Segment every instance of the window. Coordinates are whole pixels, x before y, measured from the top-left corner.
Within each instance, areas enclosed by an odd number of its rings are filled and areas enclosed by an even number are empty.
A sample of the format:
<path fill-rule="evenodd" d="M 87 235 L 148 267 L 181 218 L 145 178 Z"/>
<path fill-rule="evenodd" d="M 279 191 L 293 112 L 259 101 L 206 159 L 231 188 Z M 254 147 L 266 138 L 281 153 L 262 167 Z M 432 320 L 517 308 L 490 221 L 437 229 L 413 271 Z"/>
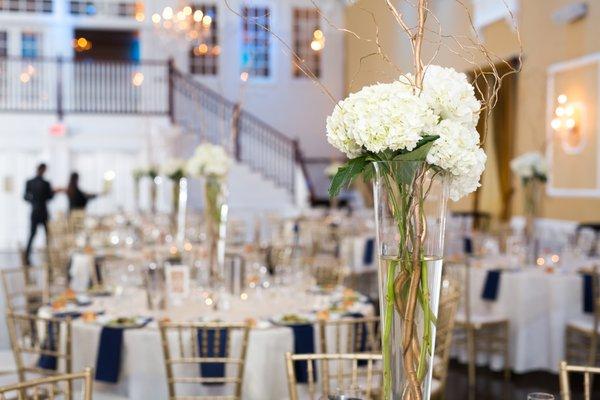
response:
<path fill-rule="evenodd" d="M 0 57 L 6 57 L 8 54 L 8 39 L 7 32 L 5 31 L 0 31 Z"/>
<path fill-rule="evenodd" d="M 22 57 L 27 58 L 35 58 L 40 56 L 41 52 L 41 34 L 33 32 L 23 32 L 21 39 L 21 49 Z"/>
<path fill-rule="evenodd" d="M 243 7 L 242 12 L 243 17 L 242 22 L 242 55 L 241 66 L 243 72 L 247 72 L 249 76 L 264 77 L 270 76 L 270 13 L 268 7 Z"/>
<path fill-rule="evenodd" d="M 304 62 L 300 65 L 306 70 L 312 71 L 316 77 L 320 77 L 321 51 L 322 47 L 317 47 L 313 48 L 313 46 L 322 46 L 323 34 L 320 29 L 319 20 L 319 14 L 317 10 L 313 8 L 295 8 L 293 11 L 293 46 L 295 54 Z M 292 54 L 293 73 L 294 77 L 307 77 L 298 65 L 298 60 Z"/>
<path fill-rule="evenodd" d="M 129 0 L 125 1 L 85 0 L 69 0 L 69 11 L 71 15 L 90 16 L 100 15 L 118 17 L 135 17 L 137 13 L 143 9 L 143 4 L 141 3 Z"/>
<path fill-rule="evenodd" d="M 196 20 L 197 30 L 193 32 L 198 35 L 193 42 L 194 44 L 190 50 L 189 61 L 190 72 L 193 74 L 208 75 L 214 75 L 218 74 L 218 62 L 220 51 L 220 47 L 218 43 L 217 9 L 215 5 L 199 5 L 193 7 L 194 20 Z"/>
<path fill-rule="evenodd" d="M 53 4 L 52 0 L 0 0 L 0 12 L 4 11 L 17 12 L 40 13 L 51 13 L 53 9 Z"/>

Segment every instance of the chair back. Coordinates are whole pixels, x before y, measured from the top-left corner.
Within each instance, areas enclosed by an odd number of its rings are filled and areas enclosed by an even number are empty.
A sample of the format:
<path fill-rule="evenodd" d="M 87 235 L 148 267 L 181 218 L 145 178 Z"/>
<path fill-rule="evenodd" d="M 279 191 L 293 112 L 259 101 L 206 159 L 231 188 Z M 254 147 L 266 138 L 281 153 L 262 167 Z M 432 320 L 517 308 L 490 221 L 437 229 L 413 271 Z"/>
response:
<path fill-rule="evenodd" d="M 49 292 L 47 280 L 47 273 L 44 268 L 23 266 L 23 267 L 0 270 L 0 275 L 2 283 L 6 307 L 9 312 L 35 313 L 40 306 L 49 300 Z"/>
<path fill-rule="evenodd" d="M 380 317 L 346 317 L 336 320 L 319 320 L 320 352 L 324 354 L 376 353 L 380 353 L 381 344 L 379 327 L 380 321 Z"/>
<path fill-rule="evenodd" d="M 436 330 L 435 355 L 433 369 L 433 377 L 439 381 L 444 386 L 446 381 L 451 350 L 453 332 L 456 314 L 460 298 L 460 291 L 456 285 L 451 284 L 442 288 L 440 305 L 438 311 Z M 450 281 L 444 280 L 445 283 Z"/>
<path fill-rule="evenodd" d="M 560 369 L 559 373 L 561 400 L 572 400 L 570 385 L 569 374 L 572 373 L 583 374 L 583 378 L 584 386 L 583 390 L 584 400 L 592 400 L 592 386 L 593 376 L 600 375 L 600 368 L 596 367 L 579 366 L 569 365 L 564 360 L 560 364 Z"/>
<path fill-rule="evenodd" d="M 382 360 L 382 354 L 292 354 L 288 352 L 285 356 L 288 379 L 288 387 L 291 400 L 299 400 L 299 386 L 296 375 L 296 367 L 300 365 L 307 370 L 307 383 L 308 397 L 302 396 L 311 400 L 317 400 L 323 395 L 333 394 L 338 388 L 343 390 L 348 388 L 352 390 L 359 388 L 363 391 L 360 398 L 369 399 L 376 398 L 376 394 L 381 388 L 382 372 L 381 368 L 376 369 L 376 364 Z M 321 389 L 317 389 L 317 381 L 321 381 Z M 315 370 L 319 375 L 321 379 L 315 379 Z M 361 361 L 367 365 L 358 367 Z"/>
<path fill-rule="evenodd" d="M 317 285 L 324 287 L 334 287 L 340 285 L 343 281 L 347 272 L 337 257 L 330 255 L 320 255 L 313 257 L 308 257 L 305 261 L 309 268 L 312 275 L 316 281 Z"/>
<path fill-rule="evenodd" d="M 87 367 L 84 371 L 77 373 L 64 374 L 27 381 L 2 387 L 0 387 L 0 400 L 16 399 L 41 400 L 92 400 L 92 391 L 93 385 L 92 370 Z M 77 386 L 81 386 L 80 390 Z"/>
<path fill-rule="evenodd" d="M 30 373 L 37 377 L 72 372 L 72 357 L 71 348 L 72 334 L 70 318 L 44 318 L 32 315 L 9 312 L 7 316 L 7 322 L 11 345 L 17 368 L 17 372 L 20 382 L 24 382 Z"/>
<path fill-rule="evenodd" d="M 205 323 L 188 322 L 184 323 L 173 323 L 161 321 L 159 324 L 165 365 L 166 370 L 169 399 L 192 399 L 215 398 L 215 396 L 209 396 L 181 394 L 192 385 L 205 384 L 211 385 L 220 384 L 224 386 L 223 391 L 229 390 L 230 394 L 224 394 L 217 397 L 225 399 L 240 399 L 242 389 L 249 331 L 249 326 L 245 324 Z M 194 373 L 190 374 L 193 369 Z"/>

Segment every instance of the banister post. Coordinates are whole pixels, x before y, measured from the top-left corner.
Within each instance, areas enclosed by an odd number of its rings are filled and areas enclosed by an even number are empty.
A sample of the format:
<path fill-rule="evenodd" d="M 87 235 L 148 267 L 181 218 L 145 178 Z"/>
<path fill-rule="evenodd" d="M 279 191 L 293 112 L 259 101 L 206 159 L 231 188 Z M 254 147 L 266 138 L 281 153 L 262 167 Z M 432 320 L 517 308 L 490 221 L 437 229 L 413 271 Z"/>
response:
<path fill-rule="evenodd" d="M 168 71 L 168 110 L 167 110 L 169 117 L 171 123 L 175 123 L 175 112 L 174 107 L 175 109 L 174 100 L 174 80 L 175 68 L 174 59 L 170 58 L 167 63 Z"/>
<path fill-rule="evenodd" d="M 235 158 L 238 162 L 241 161 L 241 151 L 240 128 L 241 128 L 240 124 L 241 118 L 240 120 L 241 110 L 241 105 L 239 102 L 234 104 L 232 112 L 232 136 L 234 147 L 234 152 Z"/>
<path fill-rule="evenodd" d="M 57 56 L 56 71 L 56 104 L 57 116 L 60 122 L 62 120 L 64 115 L 63 102 L 63 60 L 62 56 Z"/>

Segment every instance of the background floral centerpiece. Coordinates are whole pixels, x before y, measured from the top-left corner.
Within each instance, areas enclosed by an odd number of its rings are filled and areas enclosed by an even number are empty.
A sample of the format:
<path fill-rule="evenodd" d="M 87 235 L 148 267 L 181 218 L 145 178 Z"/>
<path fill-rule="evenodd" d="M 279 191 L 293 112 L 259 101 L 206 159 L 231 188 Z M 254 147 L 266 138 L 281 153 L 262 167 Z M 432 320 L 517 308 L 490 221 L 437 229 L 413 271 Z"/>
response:
<path fill-rule="evenodd" d="M 209 255 L 210 272 L 213 283 L 218 284 L 223 278 L 226 223 L 228 208 L 226 202 L 227 197 L 226 186 L 227 176 L 233 162 L 223 147 L 204 142 L 197 147 L 192 157 L 188 160 L 186 169 L 190 176 L 204 179 L 204 212 Z"/>
<path fill-rule="evenodd" d="M 186 160 L 179 158 L 171 158 L 164 162 L 160 167 L 160 171 L 161 175 L 165 176 L 172 181 L 172 221 L 173 225 L 175 227 L 179 209 L 181 186 L 181 181 L 186 175 Z"/>
<path fill-rule="evenodd" d="M 525 237 L 530 248 L 528 253 L 532 257 L 530 261 L 534 261 L 538 254 L 535 236 L 535 218 L 539 215 L 542 190 L 547 180 L 547 163 L 544 156 L 538 152 L 527 152 L 513 159 L 510 164 L 511 169 L 520 179 L 523 189 L 524 212 L 526 221 L 525 230 Z"/>
<path fill-rule="evenodd" d="M 338 170 L 331 183 L 330 195 L 334 196 L 361 173 L 374 180 L 374 191 L 380 273 L 380 298 L 382 321 L 382 346 L 384 361 L 384 399 L 414 399 L 429 398 L 436 314 L 439 300 L 446 198 L 456 200 L 478 188 L 486 159 L 476 127 L 479 118 L 480 104 L 467 77 L 451 68 L 429 65 L 420 78 L 407 73 L 392 83 L 382 83 L 366 87 L 339 102 L 327 122 L 327 138 L 330 143 L 348 156 L 349 161 Z"/>

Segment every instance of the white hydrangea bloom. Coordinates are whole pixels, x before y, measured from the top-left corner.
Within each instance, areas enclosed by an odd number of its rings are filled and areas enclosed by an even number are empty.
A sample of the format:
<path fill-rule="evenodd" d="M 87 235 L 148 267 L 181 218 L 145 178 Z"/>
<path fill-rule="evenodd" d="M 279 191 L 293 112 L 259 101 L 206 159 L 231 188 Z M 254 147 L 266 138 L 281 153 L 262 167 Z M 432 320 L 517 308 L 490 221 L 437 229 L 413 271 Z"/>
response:
<path fill-rule="evenodd" d="M 340 101 L 327 121 L 327 136 L 329 143 L 343 152 L 350 158 L 354 158 L 366 152 L 380 154 L 385 151 L 413 150 L 424 135 L 438 135 L 441 137 L 435 141 L 427 157 L 427 162 L 449 173 L 451 177 L 450 190 L 450 197 L 455 200 L 476 190 L 480 183 L 480 177 L 485 167 L 486 156 L 479 143 L 479 136 L 476 130 L 481 105 L 475 96 L 475 91 L 465 75 L 452 69 L 438 66 L 428 66 L 424 77 L 423 90 L 414 90 L 414 77 L 410 74 L 403 75 L 393 83 L 368 86 Z"/>
<path fill-rule="evenodd" d="M 186 165 L 186 160 L 179 158 L 170 158 L 160 166 L 160 171 L 161 175 L 168 176 L 166 177 L 172 176 L 182 171 L 184 176 L 186 173 L 185 169 Z"/>
<path fill-rule="evenodd" d="M 523 179 L 528 179 L 535 176 L 542 177 L 546 177 L 547 173 L 547 164 L 544 156 L 538 152 L 529 152 L 521 155 L 512 160 L 510 164 L 511 170 L 518 176 Z"/>
<path fill-rule="evenodd" d="M 479 187 L 480 177 L 485 168 L 486 156 L 484 151 L 479 147 L 479 135 L 474 128 L 467 128 L 457 122 L 449 120 L 443 120 L 434 128 L 433 133 L 440 136 L 432 146 L 427 156 L 427 162 L 444 170 L 450 174 L 450 196 L 453 200 L 457 200 L 461 197 L 474 191 Z"/>
<path fill-rule="evenodd" d="M 476 127 L 479 118 L 480 102 L 476 99 L 474 88 L 469 82 L 466 75 L 458 72 L 452 68 L 447 68 L 435 65 L 429 65 L 426 70 L 423 83 L 423 88 L 421 96 L 438 116 L 443 120 L 450 120 L 458 122 L 468 127 Z"/>
<path fill-rule="evenodd" d="M 415 95 L 411 86 L 397 81 L 389 84 L 379 84 L 365 87 L 358 92 L 352 94 L 336 106 L 332 114 L 327 120 L 328 141 L 351 159 L 361 154 L 363 148 L 375 154 L 387 150 L 413 150 L 424 133 L 430 130 L 437 120 L 432 111 L 420 97 Z"/>
<path fill-rule="evenodd" d="M 223 147 L 209 143 L 205 143 L 198 146 L 195 151 L 193 156 L 187 161 L 186 169 L 191 176 L 200 177 L 209 176 L 224 177 L 228 172 L 231 166 L 232 161 Z"/>

